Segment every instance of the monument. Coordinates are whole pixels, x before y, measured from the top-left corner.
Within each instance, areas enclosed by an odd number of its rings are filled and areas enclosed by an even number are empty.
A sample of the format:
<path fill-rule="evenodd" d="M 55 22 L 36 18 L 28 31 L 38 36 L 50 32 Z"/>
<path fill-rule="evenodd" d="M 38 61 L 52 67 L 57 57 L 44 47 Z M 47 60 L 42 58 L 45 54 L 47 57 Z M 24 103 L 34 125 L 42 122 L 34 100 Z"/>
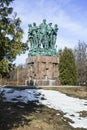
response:
<path fill-rule="evenodd" d="M 59 83 L 59 81 L 58 76 L 59 78 L 58 70 L 58 66 L 59 60 L 57 54 L 56 47 L 56 43 L 58 28 L 57 24 L 55 24 L 53 28 L 52 23 L 47 24 L 45 19 L 43 19 L 43 22 L 38 26 L 37 27 L 36 23 L 30 24 L 27 26 L 29 27 L 28 32 L 28 42 L 30 43 L 30 47 L 28 57 L 26 61 L 28 68 L 28 78 L 29 84 L 40 85 L 51 85 L 49 86 L 58 85 Z"/>

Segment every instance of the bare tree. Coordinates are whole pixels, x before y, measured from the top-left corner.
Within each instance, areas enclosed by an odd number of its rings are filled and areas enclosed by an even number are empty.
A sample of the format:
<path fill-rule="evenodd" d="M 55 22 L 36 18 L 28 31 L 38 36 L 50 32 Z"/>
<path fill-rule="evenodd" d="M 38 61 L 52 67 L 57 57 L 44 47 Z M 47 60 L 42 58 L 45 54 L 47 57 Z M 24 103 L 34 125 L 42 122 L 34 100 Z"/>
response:
<path fill-rule="evenodd" d="M 79 41 L 78 44 L 78 46 L 74 49 L 74 53 L 75 57 L 78 70 L 78 80 L 79 84 L 85 85 L 86 83 L 87 85 L 87 44 L 84 42 Z"/>

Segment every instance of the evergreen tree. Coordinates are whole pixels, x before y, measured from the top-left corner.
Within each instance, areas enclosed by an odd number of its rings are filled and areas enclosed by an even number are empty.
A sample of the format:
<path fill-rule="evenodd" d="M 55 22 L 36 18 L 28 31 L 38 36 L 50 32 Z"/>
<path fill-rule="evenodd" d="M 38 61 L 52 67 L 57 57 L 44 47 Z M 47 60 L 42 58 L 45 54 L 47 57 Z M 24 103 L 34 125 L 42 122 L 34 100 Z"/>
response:
<path fill-rule="evenodd" d="M 13 66 L 12 62 L 14 61 L 17 55 L 25 52 L 28 48 L 27 43 L 23 43 L 21 40 L 22 40 L 23 32 L 23 31 L 20 26 L 21 22 L 20 18 L 17 18 L 17 13 L 14 13 L 13 15 L 13 9 L 14 8 L 10 7 L 10 4 L 15 0 L 0 0 L 0 75 L 3 77 L 7 75 L 8 75 L 9 72 Z"/>
<path fill-rule="evenodd" d="M 62 51 L 60 51 L 59 56 L 60 60 L 59 58 L 59 75 L 60 81 L 62 85 L 75 85 L 77 81 L 77 68 L 75 62 L 74 56 L 72 50 L 67 48 L 66 48 Z"/>

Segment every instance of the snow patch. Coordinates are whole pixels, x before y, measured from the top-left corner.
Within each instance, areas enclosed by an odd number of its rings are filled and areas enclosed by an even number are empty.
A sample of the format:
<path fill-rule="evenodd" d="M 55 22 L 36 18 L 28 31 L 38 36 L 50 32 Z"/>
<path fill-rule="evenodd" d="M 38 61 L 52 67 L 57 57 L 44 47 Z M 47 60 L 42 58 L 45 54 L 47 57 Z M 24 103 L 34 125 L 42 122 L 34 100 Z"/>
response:
<path fill-rule="evenodd" d="M 33 89 L 17 90 L 9 88 L 0 88 L 0 92 L 1 92 L 4 98 L 4 102 L 21 102 L 28 103 L 30 101 L 38 101 L 36 102 L 38 105 L 41 104 L 48 106 L 50 108 L 54 108 L 52 109 L 63 111 L 61 112 L 65 113 L 64 117 L 66 117 L 72 120 L 73 123 L 70 122 L 70 126 L 71 125 L 75 128 L 79 127 L 80 128 L 87 128 L 87 117 L 80 117 L 80 113 L 78 112 L 83 111 L 87 111 L 87 100 L 81 99 L 70 97 L 57 91 L 49 90 L 37 89 Z M 22 107 L 23 109 L 23 106 Z"/>

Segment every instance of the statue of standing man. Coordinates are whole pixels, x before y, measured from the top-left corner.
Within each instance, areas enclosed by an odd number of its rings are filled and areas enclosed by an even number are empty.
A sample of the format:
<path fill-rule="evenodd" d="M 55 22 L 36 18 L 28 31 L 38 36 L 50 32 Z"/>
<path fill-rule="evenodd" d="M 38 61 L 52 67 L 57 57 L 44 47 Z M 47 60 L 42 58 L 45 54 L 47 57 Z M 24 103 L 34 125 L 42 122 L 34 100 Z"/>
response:
<path fill-rule="evenodd" d="M 38 44 L 37 33 L 38 29 L 35 22 L 34 21 L 32 28 L 33 41 L 33 47 L 36 48 L 37 48 Z"/>
<path fill-rule="evenodd" d="M 58 26 L 57 24 L 54 25 L 53 34 L 53 40 L 52 44 L 53 42 L 52 46 L 54 47 L 54 46 L 56 42 L 57 38 Z"/>
<path fill-rule="evenodd" d="M 52 23 L 49 23 L 47 29 L 47 38 L 48 44 L 48 48 L 52 48 L 52 36 L 53 36 L 52 32 L 53 28 L 52 27 Z"/>
<path fill-rule="evenodd" d="M 43 48 L 47 48 L 47 36 L 46 38 L 47 32 L 47 28 L 46 19 L 43 19 L 43 23 L 41 23 L 39 27 L 41 32 L 40 31 L 41 35 L 41 40 Z"/>

